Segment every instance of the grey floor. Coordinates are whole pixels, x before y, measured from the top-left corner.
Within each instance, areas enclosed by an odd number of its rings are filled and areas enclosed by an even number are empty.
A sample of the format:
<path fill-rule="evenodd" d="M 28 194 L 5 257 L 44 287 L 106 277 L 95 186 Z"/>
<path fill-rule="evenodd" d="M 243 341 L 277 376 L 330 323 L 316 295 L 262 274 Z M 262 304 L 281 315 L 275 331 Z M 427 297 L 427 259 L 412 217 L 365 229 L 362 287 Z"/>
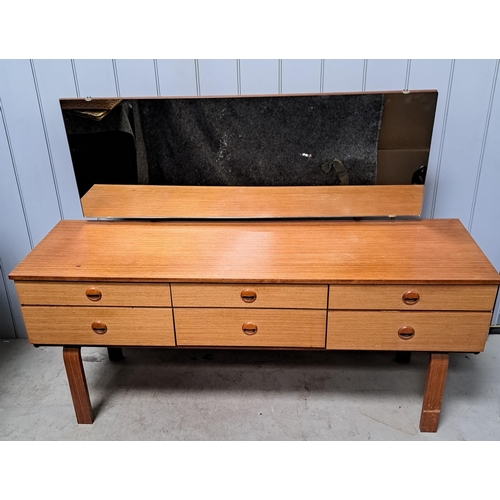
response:
<path fill-rule="evenodd" d="M 428 355 L 415 352 L 409 365 L 395 363 L 393 354 L 385 352 L 329 352 L 130 349 L 124 349 L 125 361 L 110 363 L 105 348 L 83 348 L 82 352 L 92 402 L 96 416 L 94 425 L 77 425 L 64 371 L 61 348 L 51 347 L 34 348 L 26 340 L 0 341 L 0 440 L 331 440 L 500 440 L 500 335 L 490 335 L 484 354 L 452 354 L 439 427 L 437 434 L 420 433 L 418 429 Z"/>

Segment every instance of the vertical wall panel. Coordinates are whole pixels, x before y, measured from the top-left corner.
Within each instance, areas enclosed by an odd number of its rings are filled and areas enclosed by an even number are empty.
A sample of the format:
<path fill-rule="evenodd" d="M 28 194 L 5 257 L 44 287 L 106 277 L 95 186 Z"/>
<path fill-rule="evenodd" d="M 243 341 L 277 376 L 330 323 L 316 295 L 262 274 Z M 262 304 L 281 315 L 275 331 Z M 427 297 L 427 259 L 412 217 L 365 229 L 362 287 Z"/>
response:
<path fill-rule="evenodd" d="M 213 95 L 234 95 L 238 94 L 237 60 L 233 59 L 211 59 L 209 60 L 199 60 L 199 75 L 200 95 L 208 96 Z"/>
<path fill-rule="evenodd" d="M 7 279 L 8 275 L 19 262 L 28 254 L 31 249 L 25 218 L 9 148 L 0 109 L 0 258 L 5 280 L 4 284 L 0 284 L 0 288 L 4 285 L 9 296 L 12 309 L 12 316 L 14 320 L 18 336 L 25 337 L 26 335 L 14 283 Z M 10 316 L 3 319 L 0 316 L 0 332 L 10 331 L 11 317 Z"/>
<path fill-rule="evenodd" d="M 7 291 L 5 287 L 5 280 L 8 278 L 5 276 L 0 261 L 0 338 L 6 339 L 9 338 L 14 338 L 16 337 L 10 309 L 9 302 L 7 295 Z"/>
<path fill-rule="evenodd" d="M 14 285 L 6 276 L 30 250 L 30 231 L 36 244 L 61 217 L 60 205 L 65 218 L 81 218 L 81 212 L 64 131 L 57 101 L 62 96 L 115 96 L 119 85 L 121 94 L 155 95 L 157 83 L 162 95 L 206 95 L 248 93 L 299 93 L 361 90 L 364 80 L 367 90 L 437 88 L 439 95 L 424 206 L 424 216 L 431 216 L 433 184 L 438 175 L 434 217 L 460 217 L 466 226 L 472 220 L 471 233 L 496 267 L 500 269 L 500 246 L 498 242 L 500 211 L 496 189 L 500 184 L 500 93 L 498 78 L 493 102 L 490 97 L 495 73 L 495 60 L 456 61 L 453 70 L 451 61 L 413 60 L 409 69 L 406 60 L 379 61 L 335 60 L 314 60 L 252 61 L 241 60 L 238 67 L 236 60 L 199 60 L 196 72 L 195 60 L 157 60 L 157 75 L 148 61 L 117 61 L 114 68 L 112 60 L 49 61 L 34 61 L 33 68 L 27 60 L 0 60 L 0 98 L 4 107 L 0 122 L 0 255 L 3 277 L 0 273 L 0 337 L 12 337 L 12 325 L 20 337 L 26 336 Z M 5 313 L 7 305 L 11 307 L 12 317 Z M 479 172 L 478 196 L 474 197 Z M 490 126 L 485 136 L 488 117 Z"/>
<path fill-rule="evenodd" d="M 495 67 L 495 61 L 489 60 L 457 60 L 455 63 L 441 163 L 434 216 L 438 218 L 458 217 L 467 228 L 469 223 L 477 175 L 490 99 Z"/>
<path fill-rule="evenodd" d="M 406 86 L 406 81 L 408 61 L 403 59 L 395 60 L 367 60 L 366 79 L 366 91 L 392 90 L 403 90 Z"/>
<path fill-rule="evenodd" d="M 500 204 L 498 200 L 500 188 L 500 78 L 497 74 L 495 93 L 492 106 L 487 138 L 485 146 L 480 179 L 473 216 L 471 234 L 498 271 L 500 268 Z"/>
<path fill-rule="evenodd" d="M 99 59 L 85 60 L 74 60 L 77 79 L 78 88 L 81 97 L 91 96 L 92 97 L 108 97 L 117 96 L 117 89 L 112 60 L 97 60 Z"/>
<path fill-rule="evenodd" d="M 491 324 L 496 325 L 500 325 L 500 295 L 497 295 L 497 298 L 494 310 L 493 311 L 492 320 Z"/>
<path fill-rule="evenodd" d="M 174 59 L 170 60 L 157 60 L 158 75 L 160 91 L 160 95 L 165 96 L 193 96 L 197 94 L 197 90 L 195 66 L 195 60 L 191 59 Z"/>
<path fill-rule="evenodd" d="M 278 86 L 279 68 L 279 61 L 275 60 L 263 59 L 257 60 L 240 60 L 241 87 L 241 94 L 245 95 L 252 94 L 277 94 L 279 90 Z"/>
<path fill-rule="evenodd" d="M 7 293 L 5 286 L 4 281 L 3 271 L 0 264 L 0 339 L 11 339 L 16 338 L 15 332 L 10 309 Z"/>
<path fill-rule="evenodd" d="M 283 94 L 292 93 L 318 93 L 321 89 L 321 60 L 290 59 L 282 61 L 282 84 L 281 86 Z"/>
<path fill-rule="evenodd" d="M 324 77 L 323 92 L 357 92 L 362 90 L 363 84 L 364 60 L 330 60 L 326 59 L 324 65 Z"/>
<path fill-rule="evenodd" d="M 40 97 L 41 105 L 47 131 L 48 141 L 53 165 L 56 175 L 56 186 L 62 207 L 63 217 L 67 219 L 82 219 L 82 212 L 68 144 L 59 102 L 59 98 L 69 98 L 77 96 L 71 60 L 37 60 L 33 62 Z"/>
<path fill-rule="evenodd" d="M 29 60 L 2 60 L 0 64 L 0 98 L 3 104 L 3 112 L 14 159 L 14 166 L 17 170 L 29 224 L 29 229 L 33 243 L 37 244 L 60 219 L 61 215 L 55 188 L 54 179 L 36 91 L 31 66 Z"/>
<path fill-rule="evenodd" d="M 439 173 L 441 144 L 445 125 L 445 118 L 452 64 L 452 60 L 412 60 L 410 71 L 408 88 L 414 90 L 438 90 L 438 98 L 431 145 L 424 195 L 424 200 L 422 214 L 423 218 L 428 218 L 432 216 L 432 209 L 434 205 L 438 178 Z"/>
<path fill-rule="evenodd" d="M 153 59 L 143 60 L 134 59 L 136 60 L 116 60 L 116 67 L 118 79 L 118 83 L 121 96 L 128 97 L 157 96 L 157 89 L 154 63 Z"/>

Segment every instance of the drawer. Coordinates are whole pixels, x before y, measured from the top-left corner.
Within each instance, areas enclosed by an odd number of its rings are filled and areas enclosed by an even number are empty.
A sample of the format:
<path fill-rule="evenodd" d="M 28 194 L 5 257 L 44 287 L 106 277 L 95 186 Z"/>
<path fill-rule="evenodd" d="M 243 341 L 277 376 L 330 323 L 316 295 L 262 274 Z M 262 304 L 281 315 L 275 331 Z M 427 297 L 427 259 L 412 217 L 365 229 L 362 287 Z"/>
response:
<path fill-rule="evenodd" d="M 329 292 L 329 309 L 370 309 L 377 310 L 381 309 L 400 310 L 445 310 L 492 311 L 496 297 L 497 289 L 496 285 L 375 285 L 330 285 Z"/>
<path fill-rule="evenodd" d="M 79 345 L 168 346 L 174 346 L 175 342 L 173 325 L 172 308 L 121 308 L 63 307 L 23 306 L 22 311 L 30 342 L 36 344 Z"/>
<path fill-rule="evenodd" d="M 311 309 L 326 309 L 328 285 L 278 285 L 246 284 L 172 284 L 172 299 L 175 307 L 207 307 L 236 308 L 272 308 Z"/>
<path fill-rule="evenodd" d="M 423 312 L 379 311 L 328 311 L 327 349 L 368 350 L 391 350 L 463 352 L 478 352 L 483 351 L 488 334 L 491 317 L 491 313 L 485 312 Z"/>
<path fill-rule="evenodd" d="M 185 346 L 228 346 L 251 347 L 288 347 L 325 348 L 326 318 L 326 311 L 312 310 L 284 310 L 192 308 L 184 309 L 175 309 L 175 317 L 177 344 Z"/>
<path fill-rule="evenodd" d="M 171 307 L 170 285 L 166 283 L 131 283 L 61 282 L 16 282 L 16 288 L 21 305 L 58 305 L 99 306 L 125 306 L 148 307 Z"/>

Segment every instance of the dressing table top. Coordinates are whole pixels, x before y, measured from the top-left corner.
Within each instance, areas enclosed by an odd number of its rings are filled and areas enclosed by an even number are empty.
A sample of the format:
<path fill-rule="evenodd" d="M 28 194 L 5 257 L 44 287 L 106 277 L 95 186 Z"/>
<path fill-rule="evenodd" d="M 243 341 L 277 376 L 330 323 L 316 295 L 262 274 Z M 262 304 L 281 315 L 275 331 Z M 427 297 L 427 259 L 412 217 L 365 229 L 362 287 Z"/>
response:
<path fill-rule="evenodd" d="M 202 221 L 149 222 L 145 221 L 61 221 L 11 273 L 10 278 L 20 281 L 28 280 L 140 282 L 296 283 L 393 284 L 500 284 L 500 277 L 459 220 L 454 219 L 401 221 Z"/>

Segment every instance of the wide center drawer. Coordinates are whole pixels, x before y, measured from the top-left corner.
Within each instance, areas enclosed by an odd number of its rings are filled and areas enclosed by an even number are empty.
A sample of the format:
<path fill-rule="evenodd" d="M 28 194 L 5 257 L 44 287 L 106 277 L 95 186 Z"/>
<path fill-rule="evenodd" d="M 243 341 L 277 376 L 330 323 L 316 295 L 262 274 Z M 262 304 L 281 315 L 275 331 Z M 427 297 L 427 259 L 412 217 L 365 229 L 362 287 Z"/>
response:
<path fill-rule="evenodd" d="M 22 305 L 46 305 L 111 306 L 160 307 L 171 307 L 170 285 L 166 283 L 130 283 L 62 282 L 53 283 L 49 282 L 16 282 L 16 287 L 20 301 Z"/>
<path fill-rule="evenodd" d="M 241 308 L 272 308 L 325 309 L 327 302 L 328 285 L 288 285 L 244 284 L 182 284 L 172 283 L 172 298 L 174 307 L 202 307 Z"/>
<path fill-rule="evenodd" d="M 177 345 L 190 346 L 229 346 L 252 347 L 290 347 L 325 348 L 326 320 L 326 311 L 314 310 L 284 310 L 193 308 L 175 309 L 175 318 Z"/>
<path fill-rule="evenodd" d="M 22 311 L 30 343 L 37 344 L 73 345 L 171 346 L 175 345 L 172 308 L 128 308 L 118 307 L 108 308 L 23 306 Z"/>
<path fill-rule="evenodd" d="M 489 329 L 491 314 L 487 312 L 428 312 L 384 311 L 328 311 L 327 349 L 368 350 L 396 350 L 462 352 L 483 352 Z"/>
<path fill-rule="evenodd" d="M 330 285 L 328 309 L 350 309 L 423 310 L 438 310 L 491 311 L 494 305 L 497 289 L 497 285 L 410 285 Z"/>

